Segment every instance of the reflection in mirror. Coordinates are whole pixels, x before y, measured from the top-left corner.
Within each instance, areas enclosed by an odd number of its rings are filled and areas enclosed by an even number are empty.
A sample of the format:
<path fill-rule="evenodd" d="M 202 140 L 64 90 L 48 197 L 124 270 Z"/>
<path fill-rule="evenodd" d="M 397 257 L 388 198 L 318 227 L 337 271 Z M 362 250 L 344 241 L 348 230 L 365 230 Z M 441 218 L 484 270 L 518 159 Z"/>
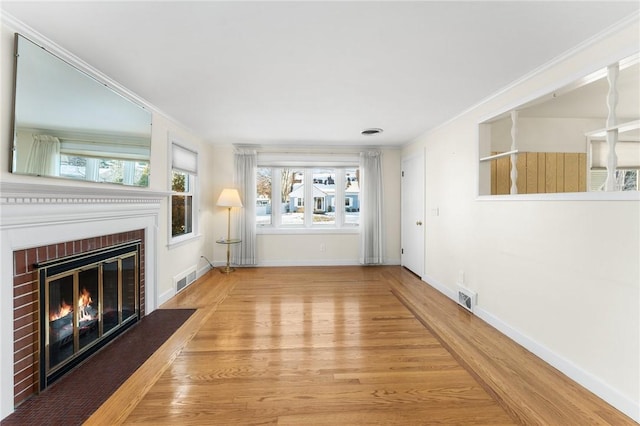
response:
<path fill-rule="evenodd" d="M 151 113 L 112 90 L 108 87 L 16 33 L 16 53 L 14 135 L 12 173 L 65 178 L 98 182 L 117 183 L 127 185 L 148 186 L 151 133 Z"/>
<path fill-rule="evenodd" d="M 615 150 L 617 161 L 613 178 L 613 191 L 640 191 L 639 177 L 640 169 L 640 121 L 630 121 L 618 129 L 618 140 L 615 146 Z M 588 186 L 590 191 L 605 191 L 608 177 L 608 158 L 609 150 L 605 130 L 588 133 L 588 151 L 589 163 Z"/>
<path fill-rule="evenodd" d="M 638 171 L 640 167 L 640 74 L 639 57 L 635 55 L 555 92 L 480 124 L 480 195 L 601 191 L 621 191 L 638 190 Z"/>

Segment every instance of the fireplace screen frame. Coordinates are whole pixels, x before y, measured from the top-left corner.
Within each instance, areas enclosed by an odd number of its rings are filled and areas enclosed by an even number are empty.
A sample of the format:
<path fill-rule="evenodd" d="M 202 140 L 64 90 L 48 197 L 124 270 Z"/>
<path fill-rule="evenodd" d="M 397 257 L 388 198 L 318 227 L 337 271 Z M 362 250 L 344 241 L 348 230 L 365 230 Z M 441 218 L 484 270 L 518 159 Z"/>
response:
<path fill-rule="evenodd" d="M 38 264 L 40 300 L 40 364 L 39 373 L 40 391 L 44 389 L 134 324 L 140 319 L 140 268 L 141 240 L 134 241 L 79 255 L 44 263 Z M 72 301 L 70 306 L 72 310 L 72 347 L 71 354 L 51 365 L 52 353 L 50 338 L 52 323 L 50 312 L 51 301 L 49 300 L 51 283 L 65 279 L 72 278 Z M 79 274 L 96 269 L 98 295 L 96 295 L 96 329 L 97 338 L 80 346 L 80 331 L 81 333 L 78 299 L 83 285 L 80 281 Z M 111 265 L 117 261 L 117 324 L 104 331 L 104 305 L 105 265 Z M 133 279 L 133 307 L 123 318 L 123 296 L 126 290 L 124 276 L 126 272 L 122 264 L 133 257 L 133 274 L 127 278 L 127 285 Z"/>

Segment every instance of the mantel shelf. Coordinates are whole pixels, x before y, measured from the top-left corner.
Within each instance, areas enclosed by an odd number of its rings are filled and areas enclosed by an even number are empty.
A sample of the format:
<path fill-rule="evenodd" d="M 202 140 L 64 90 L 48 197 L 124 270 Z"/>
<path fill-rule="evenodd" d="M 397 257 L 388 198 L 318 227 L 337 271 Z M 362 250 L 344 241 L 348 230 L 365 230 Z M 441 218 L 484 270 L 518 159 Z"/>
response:
<path fill-rule="evenodd" d="M 158 203 L 163 199 L 170 196 L 170 192 L 136 189 L 123 189 L 110 187 L 80 186 L 55 185 L 18 182 L 0 182 L 0 204 L 40 204 L 99 203 Z"/>

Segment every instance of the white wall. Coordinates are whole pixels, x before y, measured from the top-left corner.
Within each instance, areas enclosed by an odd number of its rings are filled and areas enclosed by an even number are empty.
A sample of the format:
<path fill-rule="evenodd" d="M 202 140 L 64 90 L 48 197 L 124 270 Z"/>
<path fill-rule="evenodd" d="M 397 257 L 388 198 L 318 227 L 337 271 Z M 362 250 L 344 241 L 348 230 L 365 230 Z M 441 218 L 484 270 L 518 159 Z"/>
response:
<path fill-rule="evenodd" d="M 211 146 L 192 133 L 180 127 L 170 120 L 159 114 L 153 114 L 151 188 L 155 187 L 159 190 L 169 190 L 170 186 L 169 155 L 169 137 L 182 143 L 198 152 L 198 166 L 197 191 L 199 203 L 197 215 L 198 225 L 197 238 L 177 245 L 169 246 L 170 234 L 170 216 L 169 197 L 166 198 L 160 214 L 160 223 L 158 251 L 158 291 L 160 304 L 165 302 L 175 294 L 173 278 L 180 275 L 192 267 L 196 267 L 199 276 L 209 270 L 209 265 L 201 256 L 211 259 L 213 255 L 214 236 L 212 232 L 211 210 L 215 204 L 211 196 L 213 184 L 213 179 L 210 164 L 213 150 Z"/>
<path fill-rule="evenodd" d="M 295 233 L 281 234 L 258 234 L 257 239 L 257 258 L 259 266 L 341 265 L 359 265 L 359 235 L 355 233 L 308 233 L 295 231 Z M 384 149 L 382 157 L 384 190 L 385 259 L 387 264 L 400 264 L 400 149 Z M 233 148 L 229 146 L 217 146 L 214 150 L 211 167 L 215 184 L 213 188 L 213 195 L 216 199 L 224 187 L 233 185 Z M 213 229 L 215 240 L 226 235 L 227 217 L 226 209 L 213 207 Z M 221 246 L 213 248 L 216 266 L 226 262 L 226 247 Z M 321 244 L 326 249 L 321 252 Z"/>
<path fill-rule="evenodd" d="M 148 189 L 149 197 L 162 197 L 159 214 L 151 212 L 142 219 L 135 219 L 136 212 L 130 213 L 132 218 L 101 220 L 90 219 L 106 209 L 105 205 L 82 205 L 77 208 L 78 212 L 69 211 L 69 215 L 84 215 L 83 223 L 78 223 L 73 232 L 69 232 L 72 223 L 67 223 L 62 226 L 45 227 L 44 232 L 35 228 L 19 230 L 19 243 L 23 248 L 29 246 L 28 235 L 34 235 L 34 245 L 46 244 L 69 240 L 74 233 L 81 233 L 83 238 L 124 230 L 123 226 L 135 226 L 146 229 L 148 234 L 147 258 L 152 255 L 155 262 L 148 262 L 146 274 L 147 295 L 155 300 L 147 300 L 147 314 L 174 294 L 173 277 L 196 265 L 200 274 L 208 271 L 208 265 L 199 256 L 213 257 L 213 221 L 210 212 L 214 205 L 212 198 L 213 175 L 209 166 L 214 150 L 199 137 L 150 106 L 153 115 L 150 184 Z M 3 15 L 0 31 L 0 165 L 0 183 L 43 185 L 57 189 L 58 193 L 85 194 L 95 192 L 96 199 L 107 192 L 109 197 L 127 197 L 127 193 L 134 194 L 140 190 L 122 186 L 39 177 L 15 175 L 10 173 L 12 134 L 14 32 L 18 31 L 43 44 L 49 43 L 30 33 L 30 29 L 17 22 L 8 23 Z M 169 232 L 169 203 L 168 134 L 174 135 L 199 151 L 200 164 L 199 189 L 201 196 L 199 216 L 200 237 L 173 248 L 168 248 Z M 0 310 L 3 321 L 0 325 L 0 420 L 13 411 L 13 365 L 12 296 L 11 283 L 13 267 L 12 247 L 16 247 L 13 235 L 18 235 L 14 228 L 7 226 L 8 210 L 15 210 L 12 205 L 10 209 L 3 209 L 0 224 L 0 229 L 4 238 L 0 247 L 0 275 L 3 279 L 3 285 Z M 29 209 L 27 215 L 46 216 L 46 208 L 54 209 L 58 213 L 69 206 L 33 204 L 18 207 Z M 137 207 L 122 203 L 120 210 Z"/>
<path fill-rule="evenodd" d="M 523 152 L 560 152 L 587 153 L 586 133 L 605 128 L 604 120 L 593 119 L 563 118 L 525 117 L 520 116 L 517 120 L 517 149 Z M 511 130 L 512 125 L 511 118 L 507 118 L 491 123 L 491 152 L 505 152 L 510 150 L 512 141 Z"/>
<path fill-rule="evenodd" d="M 211 146 L 180 124 L 165 116 L 150 106 L 153 115 L 152 128 L 152 144 L 149 191 L 169 191 L 168 146 L 168 134 L 174 135 L 187 144 L 198 150 L 200 163 L 199 191 L 202 195 L 200 206 L 199 219 L 201 237 L 172 249 L 168 248 L 169 232 L 169 210 L 168 197 L 163 201 L 159 223 L 157 254 L 159 267 L 158 271 L 157 294 L 161 297 L 158 302 L 162 303 L 173 295 L 173 277 L 196 264 L 201 274 L 209 267 L 199 256 L 204 255 L 211 259 L 213 255 L 213 238 L 209 229 L 211 225 L 211 216 L 209 212 L 213 204 L 210 197 L 212 181 L 211 171 L 208 165 L 212 152 Z M 3 20 L 0 53 L 2 61 L 0 88 L 2 95 L 2 102 L 0 107 L 2 130 L 2 145 L 0 149 L 0 164 L 6 165 L 0 169 L 0 180 L 7 182 L 27 182 L 66 186 L 94 186 L 97 192 L 106 187 L 102 184 L 98 185 L 90 183 L 38 177 L 15 175 L 9 172 L 12 126 L 13 68 L 14 32 L 20 32 L 28 36 L 30 29 L 20 24 L 14 29 Z M 126 191 L 128 187 L 107 185 L 111 188 L 117 188 Z M 30 37 L 37 40 L 35 36 Z"/>
<path fill-rule="evenodd" d="M 553 200 L 542 200 L 540 196 L 478 197 L 478 124 L 485 119 L 606 65 L 638 49 L 640 32 L 637 16 L 633 23 L 587 45 L 468 111 L 444 125 L 424 135 L 405 148 L 403 156 L 425 147 L 426 212 L 439 207 L 440 216 L 426 215 L 425 280 L 452 297 L 461 270 L 464 274 L 465 286 L 478 292 L 477 314 L 637 421 L 640 421 L 640 267 L 640 204 L 639 199 L 623 201 L 574 201 L 557 197 Z"/>

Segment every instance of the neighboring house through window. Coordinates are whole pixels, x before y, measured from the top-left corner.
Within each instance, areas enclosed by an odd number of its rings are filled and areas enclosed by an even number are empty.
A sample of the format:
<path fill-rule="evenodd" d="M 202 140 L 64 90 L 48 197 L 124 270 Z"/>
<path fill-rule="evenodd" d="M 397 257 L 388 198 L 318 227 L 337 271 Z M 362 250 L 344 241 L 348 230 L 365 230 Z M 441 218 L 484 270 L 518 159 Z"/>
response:
<path fill-rule="evenodd" d="M 326 229 L 347 228 L 357 226 L 359 222 L 359 168 L 355 166 L 321 167 L 258 167 L 256 187 L 257 194 L 256 222 L 259 227 L 284 228 L 307 228 Z M 335 200 L 345 200 L 340 203 Z"/>

